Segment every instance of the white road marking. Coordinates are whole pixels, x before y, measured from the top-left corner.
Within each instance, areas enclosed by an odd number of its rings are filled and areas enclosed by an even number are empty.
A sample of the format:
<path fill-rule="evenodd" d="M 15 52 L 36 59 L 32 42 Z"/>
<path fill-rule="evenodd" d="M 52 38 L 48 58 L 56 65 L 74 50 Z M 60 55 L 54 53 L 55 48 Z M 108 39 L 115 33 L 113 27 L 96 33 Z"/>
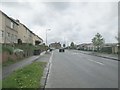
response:
<path fill-rule="evenodd" d="M 88 60 L 96 63 L 101 65 L 105 65 L 101 62 L 95 61 L 91 59 L 88 59 Z M 75 55 L 80 54 L 75 52 L 71 54 Z"/>
<path fill-rule="evenodd" d="M 101 65 L 105 65 L 102 63 L 97 61 L 91 60 L 93 59 L 88 59 L 88 60 L 96 63 Z"/>
<path fill-rule="evenodd" d="M 74 55 L 80 54 L 78 53 L 71 53 Z"/>

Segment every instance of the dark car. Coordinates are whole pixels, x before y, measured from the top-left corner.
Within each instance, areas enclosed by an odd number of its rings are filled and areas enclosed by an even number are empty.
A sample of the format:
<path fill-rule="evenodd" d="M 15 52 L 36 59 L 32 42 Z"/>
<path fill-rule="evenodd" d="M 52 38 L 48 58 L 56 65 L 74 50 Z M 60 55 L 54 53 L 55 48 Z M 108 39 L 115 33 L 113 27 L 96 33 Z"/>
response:
<path fill-rule="evenodd" d="M 49 48 L 49 51 L 51 52 L 56 49 L 54 48 Z"/>
<path fill-rule="evenodd" d="M 65 52 L 65 49 L 64 48 L 60 48 L 59 51 L 60 52 Z"/>
<path fill-rule="evenodd" d="M 52 50 L 53 49 L 49 49 L 50 53 Z"/>
<path fill-rule="evenodd" d="M 34 50 L 33 54 L 36 55 L 40 55 L 41 51 L 39 50 Z"/>

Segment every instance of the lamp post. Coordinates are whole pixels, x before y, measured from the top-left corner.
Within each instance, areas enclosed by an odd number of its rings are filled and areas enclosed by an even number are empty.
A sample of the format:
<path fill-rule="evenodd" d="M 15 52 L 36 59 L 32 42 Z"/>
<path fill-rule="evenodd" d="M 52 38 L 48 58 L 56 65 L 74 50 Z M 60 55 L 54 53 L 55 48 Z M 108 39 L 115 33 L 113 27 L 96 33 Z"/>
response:
<path fill-rule="evenodd" d="M 50 31 L 52 29 L 46 29 L 46 46 L 47 44 L 47 31 Z"/>

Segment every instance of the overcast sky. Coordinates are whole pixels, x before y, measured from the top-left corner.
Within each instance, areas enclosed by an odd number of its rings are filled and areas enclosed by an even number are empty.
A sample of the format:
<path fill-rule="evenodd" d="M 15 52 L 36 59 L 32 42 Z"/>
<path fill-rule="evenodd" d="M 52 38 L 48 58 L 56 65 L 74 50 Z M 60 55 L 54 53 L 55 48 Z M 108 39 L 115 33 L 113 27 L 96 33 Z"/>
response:
<path fill-rule="evenodd" d="M 46 33 L 48 33 L 48 41 L 49 43 L 54 42 L 58 42 L 65 43 L 63 42 L 69 43 L 73 41 L 74 42 L 77 44 L 82 43 L 91 43 L 91 40 L 97 32 L 101 34 L 104 38 L 106 43 L 112 43 L 117 42 L 115 38 L 116 35 L 117 37 L 118 29 L 118 7 L 117 2 L 19 2 L 19 0 L 15 2 L 2 2 L 0 5 L 0 9 L 9 16 L 15 19 L 19 19 L 21 23 L 25 24 L 28 28 L 36 34 L 43 38 L 44 41 L 45 39 L 45 34 L 46 29 L 52 29 Z"/>

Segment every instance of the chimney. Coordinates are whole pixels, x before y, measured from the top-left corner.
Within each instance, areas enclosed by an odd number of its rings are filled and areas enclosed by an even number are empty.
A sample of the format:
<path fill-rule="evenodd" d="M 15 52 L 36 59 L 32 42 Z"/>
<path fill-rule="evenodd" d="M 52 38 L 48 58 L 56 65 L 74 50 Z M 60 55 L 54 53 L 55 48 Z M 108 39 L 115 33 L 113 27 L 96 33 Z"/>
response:
<path fill-rule="evenodd" d="M 21 22 L 17 19 L 15 20 L 19 23 Z"/>

